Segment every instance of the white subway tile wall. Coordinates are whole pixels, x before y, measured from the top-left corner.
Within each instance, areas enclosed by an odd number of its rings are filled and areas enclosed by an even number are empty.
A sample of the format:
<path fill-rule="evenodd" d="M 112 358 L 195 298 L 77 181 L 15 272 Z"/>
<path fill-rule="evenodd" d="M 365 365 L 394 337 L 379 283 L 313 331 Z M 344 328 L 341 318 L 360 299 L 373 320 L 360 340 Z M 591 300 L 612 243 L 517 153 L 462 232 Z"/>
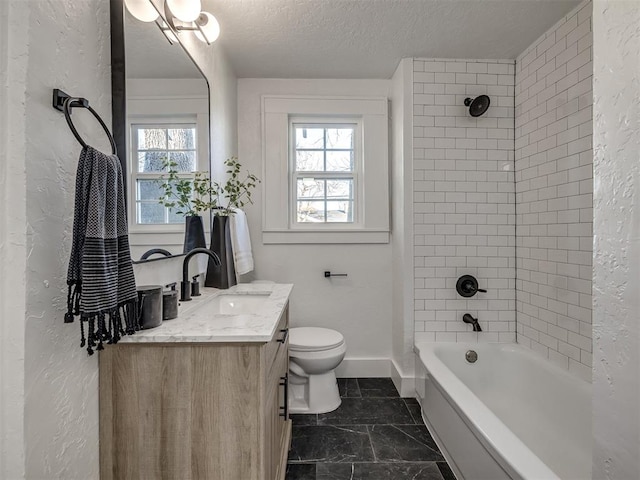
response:
<path fill-rule="evenodd" d="M 515 68 L 513 60 L 414 59 L 414 136 L 414 289 L 415 340 L 465 342 L 487 341 L 515 341 L 515 244 L 514 121 L 514 96 Z M 458 276 L 472 273 L 487 292 L 466 299 L 457 294 L 455 287 Z M 463 100 L 483 94 L 490 95 L 491 106 L 483 116 L 476 118 L 470 116 Z M 466 312 L 478 318 L 483 331 L 480 335 L 461 320 Z"/>
<path fill-rule="evenodd" d="M 517 234 L 517 321 L 518 341 L 579 376 L 590 379 L 592 351 L 591 283 L 592 279 L 592 181 L 592 55 L 591 2 L 585 2 L 576 8 L 519 56 L 516 61 L 515 111 L 515 150 Z"/>

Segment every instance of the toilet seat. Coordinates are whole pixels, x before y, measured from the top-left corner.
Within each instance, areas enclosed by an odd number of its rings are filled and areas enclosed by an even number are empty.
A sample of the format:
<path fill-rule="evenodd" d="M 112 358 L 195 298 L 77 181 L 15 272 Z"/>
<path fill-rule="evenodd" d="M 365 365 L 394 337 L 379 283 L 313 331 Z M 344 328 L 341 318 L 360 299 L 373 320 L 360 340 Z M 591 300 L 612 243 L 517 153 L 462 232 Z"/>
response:
<path fill-rule="evenodd" d="M 305 352 L 316 352 L 330 350 L 339 347 L 344 344 L 344 338 L 342 334 L 334 330 L 325 328 L 313 327 L 297 327 L 289 329 L 289 347 L 290 351 Z"/>

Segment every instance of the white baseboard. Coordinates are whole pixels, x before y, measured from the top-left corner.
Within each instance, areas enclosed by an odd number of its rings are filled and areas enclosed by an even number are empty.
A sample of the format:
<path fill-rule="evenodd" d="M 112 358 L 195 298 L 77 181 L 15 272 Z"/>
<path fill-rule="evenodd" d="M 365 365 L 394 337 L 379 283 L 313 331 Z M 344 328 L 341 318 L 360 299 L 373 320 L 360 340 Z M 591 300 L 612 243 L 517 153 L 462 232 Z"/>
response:
<path fill-rule="evenodd" d="M 390 377 L 393 381 L 396 388 L 402 397 L 416 397 L 415 380 L 414 376 L 403 376 L 396 363 L 392 359 L 384 358 L 345 358 L 341 364 L 335 369 L 336 377 L 341 378 L 374 377 Z"/>
<path fill-rule="evenodd" d="M 401 370 L 395 361 L 390 360 L 391 373 L 391 377 L 397 390 L 399 391 L 401 397 L 416 397 L 416 388 L 415 377 L 411 376 L 403 376 Z"/>
<path fill-rule="evenodd" d="M 335 371 L 336 377 L 341 378 L 372 377 L 391 377 L 391 360 L 387 358 L 345 358 Z"/>

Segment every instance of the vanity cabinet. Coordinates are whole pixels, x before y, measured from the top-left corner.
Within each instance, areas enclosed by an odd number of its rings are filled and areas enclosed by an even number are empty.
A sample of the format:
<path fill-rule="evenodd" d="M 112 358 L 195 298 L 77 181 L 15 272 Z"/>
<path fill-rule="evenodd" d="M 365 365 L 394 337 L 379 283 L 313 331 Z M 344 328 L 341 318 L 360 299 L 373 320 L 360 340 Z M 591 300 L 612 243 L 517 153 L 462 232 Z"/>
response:
<path fill-rule="evenodd" d="M 100 351 L 100 472 L 102 480 L 156 479 L 171 480 L 284 480 L 291 435 L 291 422 L 288 418 L 287 403 L 288 373 L 288 304 L 282 311 L 274 335 L 269 342 L 120 343 Z"/>

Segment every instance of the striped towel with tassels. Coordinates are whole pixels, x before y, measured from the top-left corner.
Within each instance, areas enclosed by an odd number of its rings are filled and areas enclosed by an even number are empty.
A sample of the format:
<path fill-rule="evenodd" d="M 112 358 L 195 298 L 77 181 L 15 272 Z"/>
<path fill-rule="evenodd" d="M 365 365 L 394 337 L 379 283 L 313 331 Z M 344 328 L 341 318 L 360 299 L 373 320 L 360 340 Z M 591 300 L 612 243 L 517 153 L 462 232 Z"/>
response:
<path fill-rule="evenodd" d="M 67 278 L 68 290 L 66 323 L 73 323 L 75 315 L 80 317 L 81 335 L 81 347 L 86 346 L 89 354 L 104 348 L 103 343 L 116 343 L 124 334 L 131 334 L 140 329 L 137 316 L 137 295 L 128 239 L 127 223 L 121 167 L 117 156 L 105 154 L 89 146 L 82 149 L 77 170 L 72 248 Z"/>

